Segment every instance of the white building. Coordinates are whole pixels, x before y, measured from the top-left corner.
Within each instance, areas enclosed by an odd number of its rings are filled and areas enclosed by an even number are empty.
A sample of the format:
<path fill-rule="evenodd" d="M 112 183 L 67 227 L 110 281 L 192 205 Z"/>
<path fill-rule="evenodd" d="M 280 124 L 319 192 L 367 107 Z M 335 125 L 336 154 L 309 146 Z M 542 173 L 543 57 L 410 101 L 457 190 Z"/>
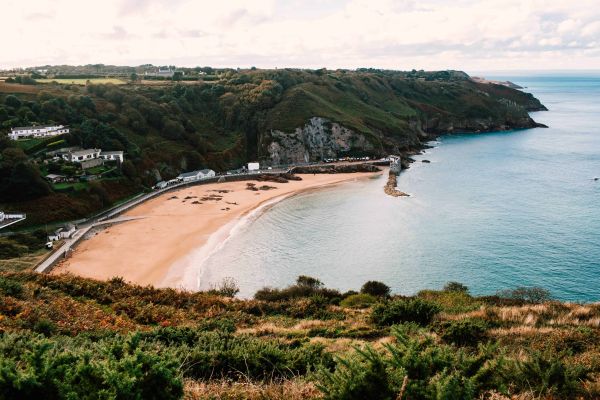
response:
<path fill-rule="evenodd" d="M 11 131 L 8 135 L 10 139 L 15 140 L 28 137 L 48 137 L 60 135 L 67 133 L 69 133 L 69 128 L 62 125 L 53 125 L 51 126 L 42 126 L 20 127 L 11 128 Z"/>
<path fill-rule="evenodd" d="M 101 151 L 100 149 L 86 149 L 84 150 L 80 150 L 70 151 L 63 154 L 62 158 L 67 161 L 80 163 L 86 161 L 99 158 Z"/>
<path fill-rule="evenodd" d="M 117 161 L 121 163 L 122 163 L 124 159 L 124 155 L 123 157 L 124 152 L 122 151 L 101 151 L 99 157 L 104 160 L 111 161 Z"/>
<path fill-rule="evenodd" d="M 201 170 L 183 173 L 178 176 L 177 179 L 181 181 L 186 182 L 204 179 L 208 178 L 215 177 L 215 171 L 208 169 L 203 169 Z"/>
<path fill-rule="evenodd" d="M 260 166 L 259 162 L 249 162 L 247 165 L 248 171 L 256 171 L 260 170 Z"/>
<path fill-rule="evenodd" d="M 48 238 L 49 241 L 55 241 L 61 239 L 71 238 L 76 231 L 76 230 L 75 226 L 71 224 L 68 224 L 54 231 L 54 233 L 49 235 Z"/>

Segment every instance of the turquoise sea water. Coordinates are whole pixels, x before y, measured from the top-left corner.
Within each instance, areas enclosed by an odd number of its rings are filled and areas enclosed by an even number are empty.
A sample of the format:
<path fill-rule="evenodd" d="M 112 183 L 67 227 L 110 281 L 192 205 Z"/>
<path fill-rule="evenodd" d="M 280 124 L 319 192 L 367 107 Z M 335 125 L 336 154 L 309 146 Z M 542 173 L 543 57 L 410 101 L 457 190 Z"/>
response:
<path fill-rule="evenodd" d="M 411 194 L 411 198 L 392 198 L 383 194 L 384 178 L 364 180 L 300 195 L 280 202 L 245 226 L 201 266 L 201 289 L 228 276 L 235 277 L 241 289 L 241 296 L 248 297 L 263 286 L 284 287 L 301 274 L 318 277 L 328 286 L 342 290 L 357 289 L 367 280 L 378 280 L 388 283 L 396 293 L 411 294 L 425 288 L 439 288 L 449 280 L 464 282 L 475 294 L 492 294 L 501 289 L 532 285 L 546 287 L 557 299 L 579 301 L 600 301 L 600 182 L 592 179 L 600 176 L 600 76 L 510 76 L 510 80 L 525 86 L 551 110 L 532 114 L 535 120 L 547 124 L 550 128 L 479 134 L 456 134 L 443 136 L 418 160 L 427 159 L 432 163 L 417 162 L 399 178 L 399 188 Z"/>

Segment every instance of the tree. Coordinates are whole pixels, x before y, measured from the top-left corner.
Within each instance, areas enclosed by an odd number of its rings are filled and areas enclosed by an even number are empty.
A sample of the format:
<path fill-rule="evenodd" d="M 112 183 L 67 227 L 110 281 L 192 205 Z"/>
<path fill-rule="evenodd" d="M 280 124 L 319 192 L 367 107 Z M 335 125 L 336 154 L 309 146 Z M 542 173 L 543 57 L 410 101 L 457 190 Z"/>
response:
<path fill-rule="evenodd" d="M 451 292 L 458 292 L 467 293 L 469 292 L 469 288 L 465 285 L 461 283 L 453 281 L 451 281 L 446 283 L 443 289 L 444 291 Z"/>
<path fill-rule="evenodd" d="M 175 71 L 172 78 L 173 81 L 181 81 L 183 76 L 183 73 L 179 71 Z"/>
<path fill-rule="evenodd" d="M 361 288 L 361 293 L 379 297 L 388 297 L 390 294 L 390 287 L 382 282 L 376 281 L 367 281 Z"/>
<path fill-rule="evenodd" d="M 22 103 L 21 102 L 16 96 L 12 95 L 7 95 L 4 102 L 7 106 L 12 107 L 16 109 L 20 108 Z"/>
<path fill-rule="evenodd" d="M 134 71 L 132 74 L 131 72 L 130 79 L 132 82 L 136 82 L 138 80 L 138 76 Z"/>
<path fill-rule="evenodd" d="M 296 279 L 296 284 L 299 286 L 315 289 L 319 288 L 323 286 L 323 283 L 319 280 L 315 278 L 307 276 L 301 275 Z"/>

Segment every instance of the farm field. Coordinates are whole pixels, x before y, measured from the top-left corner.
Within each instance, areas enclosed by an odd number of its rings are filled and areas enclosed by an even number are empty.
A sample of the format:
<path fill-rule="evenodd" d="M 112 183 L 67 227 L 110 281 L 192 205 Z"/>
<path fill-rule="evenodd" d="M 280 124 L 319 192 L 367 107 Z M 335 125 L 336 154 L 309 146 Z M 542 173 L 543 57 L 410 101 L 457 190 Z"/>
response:
<path fill-rule="evenodd" d="M 126 83 L 126 81 L 120 79 L 114 78 L 94 78 L 90 79 L 37 79 L 36 82 L 39 83 L 50 83 L 55 82 L 61 84 L 69 84 L 82 85 L 86 85 L 88 81 L 93 84 L 110 84 L 121 85 Z"/>

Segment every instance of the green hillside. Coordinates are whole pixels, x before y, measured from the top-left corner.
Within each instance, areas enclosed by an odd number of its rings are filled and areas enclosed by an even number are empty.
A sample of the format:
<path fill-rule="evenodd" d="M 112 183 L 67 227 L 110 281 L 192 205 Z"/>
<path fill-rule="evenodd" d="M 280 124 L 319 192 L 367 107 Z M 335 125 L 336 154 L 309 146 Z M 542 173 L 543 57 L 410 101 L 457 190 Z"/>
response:
<path fill-rule="evenodd" d="M 533 96 L 507 87 L 472 82 L 465 73 L 453 71 L 427 72 L 420 71 L 340 70 L 211 70 L 211 75 L 186 75 L 187 81 L 132 81 L 123 85 L 102 84 L 74 85 L 55 83 L 37 83 L 32 77 L 20 77 L 19 83 L 0 83 L 0 129 L 7 133 L 11 127 L 53 123 L 69 125 L 72 133 L 48 140 L 12 141 L 0 135 L 0 207 L 7 210 L 16 209 L 29 213 L 28 225 L 82 217 L 150 187 L 159 180 L 172 178 L 182 171 L 208 167 L 220 171 L 239 167 L 247 161 L 257 159 L 270 163 L 270 155 L 267 148 L 274 139 L 271 131 L 280 131 L 284 135 L 304 126 L 311 117 L 319 117 L 349 129 L 362 139 L 363 146 L 356 151 L 376 157 L 417 148 L 430 136 L 449 131 L 482 131 L 536 126 L 526 112 L 544 108 Z M 42 177 L 49 173 L 65 173 L 79 179 L 84 171 L 49 160 L 47 152 L 69 146 L 125 151 L 125 163 L 90 183 L 57 186 L 46 183 Z"/>

